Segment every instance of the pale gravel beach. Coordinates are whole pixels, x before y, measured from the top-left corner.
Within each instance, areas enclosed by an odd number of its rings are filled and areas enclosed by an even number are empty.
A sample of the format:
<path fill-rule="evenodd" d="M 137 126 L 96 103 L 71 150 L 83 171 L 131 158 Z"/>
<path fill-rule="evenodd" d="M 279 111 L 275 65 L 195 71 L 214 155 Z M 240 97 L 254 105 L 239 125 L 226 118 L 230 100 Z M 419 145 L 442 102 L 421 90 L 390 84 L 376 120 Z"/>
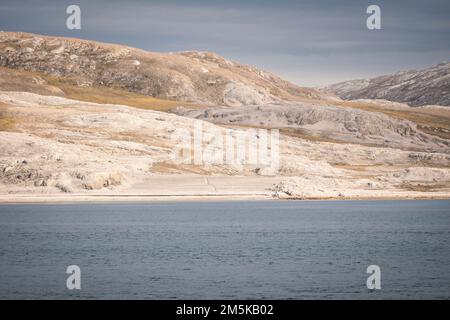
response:
<path fill-rule="evenodd" d="M 280 178 L 274 177 L 248 177 L 173 175 L 160 175 L 136 185 L 133 189 L 118 191 L 104 191 L 73 193 L 38 193 L 24 192 L 12 194 L 0 193 L 0 203 L 72 203 L 95 202 L 144 202 L 167 201 L 229 201 L 252 200 L 279 200 L 296 198 L 287 195 L 283 197 L 274 195 L 273 186 L 280 182 Z M 347 196 L 335 197 L 331 195 L 324 195 L 320 196 L 314 195 L 297 198 L 299 200 L 389 200 L 414 199 L 450 199 L 450 192 L 406 192 L 387 190 L 377 192 L 360 190 L 356 190 Z"/>

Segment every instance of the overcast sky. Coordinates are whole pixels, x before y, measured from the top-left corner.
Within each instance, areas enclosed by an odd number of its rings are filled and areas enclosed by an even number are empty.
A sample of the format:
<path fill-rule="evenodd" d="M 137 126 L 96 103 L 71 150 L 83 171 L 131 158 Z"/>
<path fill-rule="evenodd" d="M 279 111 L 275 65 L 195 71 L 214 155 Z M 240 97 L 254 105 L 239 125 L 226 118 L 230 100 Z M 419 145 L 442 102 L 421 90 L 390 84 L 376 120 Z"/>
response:
<path fill-rule="evenodd" d="M 403 70 L 427 67 L 450 59 L 450 0 L 391 0 L 387 1 L 345 0 L 334 1 L 316 0 L 298 1 L 232 0 L 223 1 L 207 0 L 134 0 L 123 1 L 109 0 L 69 1 L 45 1 L 0 0 L 0 31 L 23 31 L 51 35 L 58 35 L 118 43 L 153 51 L 207 50 L 216 52 L 227 58 L 266 69 L 298 84 L 306 86 L 321 85 L 350 79 L 373 76 Z M 82 30 L 66 30 L 66 7 L 71 4 L 79 4 L 82 14 Z M 381 7 L 382 30 L 368 30 L 366 26 L 366 7 L 374 3 Z"/>

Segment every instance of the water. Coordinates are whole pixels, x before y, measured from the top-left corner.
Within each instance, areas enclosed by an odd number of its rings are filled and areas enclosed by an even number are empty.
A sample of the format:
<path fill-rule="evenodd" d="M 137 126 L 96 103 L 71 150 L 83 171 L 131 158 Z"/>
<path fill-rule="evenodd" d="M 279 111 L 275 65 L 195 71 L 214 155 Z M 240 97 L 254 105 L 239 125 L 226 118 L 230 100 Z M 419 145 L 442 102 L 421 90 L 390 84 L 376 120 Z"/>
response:
<path fill-rule="evenodd" d="M 450 298 L 450 201 L 320 201 L 316 202 L 276 201 L 256 202 L 204 202 L 132 204 L 18 205 L 0 205 L 0 298 L 52 299 L 92 298 L 139 299 L 300 299 L 323 298 L 327 299 L 434 298 Z M 381 267 L 381 290 L 369 291 L 366 286 L 366 267 L 373 264 Z M 67 290 L 66 285 L 66 267 L 74 264 L 81 267 L 81 290 Z"/>

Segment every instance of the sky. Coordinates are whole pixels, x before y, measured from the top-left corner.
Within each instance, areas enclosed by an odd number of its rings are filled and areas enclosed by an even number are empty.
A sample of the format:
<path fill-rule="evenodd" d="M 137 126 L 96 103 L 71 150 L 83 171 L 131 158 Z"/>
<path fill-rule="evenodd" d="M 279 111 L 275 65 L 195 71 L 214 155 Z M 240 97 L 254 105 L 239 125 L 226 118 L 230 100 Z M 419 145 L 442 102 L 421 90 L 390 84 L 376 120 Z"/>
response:
<path fill-rule="evenodd" d="M 229 59 L 252 65 L 270 71 L 301 86 L 319 86 L 346 80 L 369 77 L 405 70 L 425 68 L 450 59 L 450 0 L 387 0 L 341 0 L 337 1 L 313 0 L 252 0 L 229 0 L 225 1 L 205 0 L 130 0 L 126 1 L 108 0 L 73 1 L 59 0 L 26 1 L 22 0 L 0 0 L 0 31 L 21 31 L 41 34 L 73 37 L 127 45 L 151 51 L 171 51 L 198 50 L 213 51 Z M 66 28 L 66 7 L 72 4 L 80 5 L 81 11 L 81 30 L 70 30 Z M 366 27 L 367 7 L 373 3 L 381 8 L 381 30 L 370 30 Z"/>

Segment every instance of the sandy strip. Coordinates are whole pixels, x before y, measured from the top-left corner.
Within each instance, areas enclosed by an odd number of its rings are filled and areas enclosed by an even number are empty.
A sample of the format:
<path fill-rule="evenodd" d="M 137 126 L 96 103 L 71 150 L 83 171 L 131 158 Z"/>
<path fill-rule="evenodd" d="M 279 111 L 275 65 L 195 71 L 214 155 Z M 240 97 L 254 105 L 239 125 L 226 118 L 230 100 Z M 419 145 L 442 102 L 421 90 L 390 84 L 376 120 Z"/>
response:
<path fill-rule="evenodd" d="M 0 204 L 25 204 L 90 203 L 148 202 L 165 201 L 249 201 L 268 200 L 396 200 L 419 199 L 450 199 L 450 190 L 435 192 L 425 192 L 390 190 L 379 190 L 345 189 L 345 196 L 336 197 L 334 192 L 312 192 L 305 194 L 299 199 L 294 196 L 282 195 L 281 199 L 273 196 L 272 185 L 280 181 L 281 177 L 243 176 L 210 176 L 188 175 L 155 175 L 150 178 L 117 190 L 102 190 L 67 193 L 43 189 L 39 191 L 35 188 L 27 190 L 22 189 L 10 190 L 0 187 Z"/>
<path fill-rule="evenodd" d="M 164 202 L 187 201 L 257 201 L 265 200 L 278 201 L 288 200 L 309 201 L 325 201 L 338 200 L 342 201 L 359 200 L 379 200 L 377 201 L 390 200 L 446 200 L 450 199 L 450 193 L 437 194 L 423 193 L 424 194 L 396 195 L 389 196 L 383 195 L 343 197 L 336 198 L 330 197 L 308 197 L 300 199 L 291 198 L 279 199 L 268 195 L 262 194 L 248 195 L 250 194 L 224 194 L 180 195 L 182 194 L 174 195 L 116 194 L 74 194 L 66 195 L 56 194 L 34 195 L 0 195 L 0 204 L 51 204 L 74 203 L 116 203 L 139 202 Z"/>
<path fill-rule="evenodd" d="M 64 195 L 47 195 L 0 195 L 0 204 L 47 204 L 70 203 L 109 203 L 132 202 L 156 202 L 161 201 L 165 202 L 182 201 L 241 201 L 264 200 L 273 200 L 275 199 L 267 195 L 232 195 L 228 194 L 224 195 L 213 194 L 209 195 L 137 195 L 133 194 L 129 195 L 124 194 L 120 195 L 116 194 L 108 195 L 103 194 L 95 195 L 78 194 Z"/>

